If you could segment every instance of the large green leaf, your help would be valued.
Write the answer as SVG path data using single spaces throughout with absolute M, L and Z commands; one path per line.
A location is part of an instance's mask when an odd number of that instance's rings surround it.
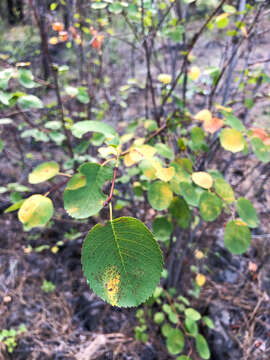
M 201 195 L 200 199 L 199 206 L 201 216 L 202 216 L 203 220 L 208 221 L 210 222 L 215 220 L 220 214 L 222 210 L 222 201 L 215 195 L 211 193 L 205 192 Z
M 190 210 L 184 198 L 180 197 L 175 197 L 172 202 L 169 208 L 169 210 L 172 215 L 176 220 L 179 226 L 184 229 L 188 228 L 189 225 L 192 217 L 191 214 Z
M 199 354 L 202 359 L 210 359 L 210 353 L 208 345 L 206 339 L 200 334 L 198 334 L 195 339 L 196 343 L 196 348 Z
M 231 221 L 226 225 L 224 237 L 225 245 L 230 252 L 234 254 L 241 254 L 245 252 L 248 248 L 250 246 L 251 240 L 251 234 L 249 229 L 247 225 L 241 221 L 239 220 L 234 220 L 232 221 Z
M 44 225 L 49 221 L 53 214 L 54 209 L 52 201 L 49 198 L 39 194 L 35 194 L 26 199 L 23 203 L 18 213 L 18 218 L 23 224 L 26 230 L 28 230 L 34 227 L 38 227 Z
M 183 350 L 184 346 L 184 336 L 181 330 L 179 329 L 172 329 L 169 333 L 167 339 L 166 338 L 166 343 L 168 351 L 171 355 L 176 355 L 180 353 Z
M 59 166 L 56 162 L 52 161 L 50 162 L 45 162 L 39 165 L 29 174 L 28 179 L 29 183 L 34 184 L 35 184 L 46 181 L 50 179 L 59 173 Z
M 112 168 L 94 163 L 87 163 L 80 166 L 78 170 L 79 173 L 74 175 L 68 183 L 64 192 L 64 206 L 69 215 L 77 219 L 89 217 L 99 212 L 102 208 L 106 199 L 106 195 L 101 191 L 102 187 L 106 181 L 111 179 L 113 175 L 113 171 Z
M 85 120 L 87 121 L 80 121 L 74 124 L 71 129 L 72 133 L 75 137 L 80 138 L 85 134 L 89 132 L 94 132 L 101 133 L 107 137 L 113 137 L 117 135 L 115 129 L 111 126 L 103 122 L 97 121 Z
M 163 264 L 162 255 L 157 243 L 149 229 L 141 222 L 135 218 L 127 217 L 121 217 L 108 222 L 105 226 L 99 224 L 93 227 L 85 239 L 82 250 L 82 264 L 84 273 L 91 287 L 96 293 L 100 297 L 114 306 L 124 307 L 137 306 L 152 295 L 160 278 Z
M 167 183 L 159 181 L 157 181 L 150 185 L 148 192 L 148 198 L 149 202 L 154 209 L 159 210 L 164 210 L 168 208 L 172 200 L 173 196 L 172 192 L 169 185 Z
M 240 217 L 250 228 L 254 228 L 258 227 L 259 221 L 256 211 L 253 205 L 249 200 L 242 197 L 240 197 L 237 201 L 237 211 Z

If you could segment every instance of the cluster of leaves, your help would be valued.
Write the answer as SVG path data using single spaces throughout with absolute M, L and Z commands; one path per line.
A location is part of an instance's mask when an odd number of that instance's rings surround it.
M 147 329 L 147 323 L 154 322 L 158 327 L 158 331 L 165 340 L 167 349 L 170 355 L 178 355 L 177 360 L 190 360 L 193 349 L 191 342 L 195 341 L 195 346 L 199 356 L 203 359 L 210 359 L 210 351 L 206 340 L 203 335 L 199 333 L 199 327 L 206 326 L 213 330 L 214 325 L 211 319 L 207 316 L 203 316 L 196 310 L 191 307 L 188 299 L 180 295 L 175 298 L 175 289 L 171 288 L 168 292 L 161 287 L 157 287 L 152 297 L 147 303 L 144 309 L 138 309 L 136 313 L 136 318 L 138 319 L 139 325 L 135 327 L 135 338 L 139 341 L 146 342 L 148 338 Z M 179 354 L 183 352 L 185 348 L 189 348 L 188 351 L 189 355 L 180 355 Z M 157 308 L 157 311 L 153 312 L 152 308 Z M 184 347 L 186 343 L 188 347 Z
M 230 108 L 217 104 L 214 110 L 203 109 L 193 116 L 179 97 L 177 86 L 189 80 L 191 97 L 196 92 L 203 92 L 196 83 L 200 76 L 200 69 L 196 66 L 190 66 L 186 75 L 180 73 L 176 80 L 169 74 L 161 72 L 155 75 L 155 88 L 152 84 L 154 75 L 148 75 L 145 87 L 157 92 L 160 103 L 165 106 L 166 102 L 175 104 L 176 108 L 171 112 L 167 111 L 165 120 L 158 112 L 154 101 L 153 106 L 154 119 L 144 117 L 127 126 L 123 135 L 111 126 L 98 120 L 102 120 L 105 112 L 97 113 L 96 120 L 89 120 L 75 121 L 63 116 L 61 120 L 46 121 L 44 128 L 34 124 L 26 116 L 24 125 L 20 129 L 22 138 L 30 136 L 37 141 L 53 141 L 60 146 L 64 142 L 69 146 L 71 156 L 63 166 L 67 173 L 60 171 L 60 165 L 54 161 L 41 163 L 29 174 L 28 181 L 33 185 L 48 181 L 60 176 L 66 177 L 63 199 L 66 212 L 75 219 L 85 219 L 98 214 L 106 206 L 110 206 L 118 184 L 132 182 L 132 194 L 138 204 L 148 201 L 150 207 L 162 215 L 155 218 L 152 225 L 153 233 L 138 219 L 126 216 L 114 219 L 110 210 L 110 220 L 104 225 L 98 224 L 91 229 L 84 242 L 82 253 L 82 264 L 84 273 L 93 290 L 103 299 L 116 306 L 136 306 L 145 301 L 153 292 L 159 280 L 163 266 L 162 254 L 156 239 L 167 249 L 178 240 L 173 234 L 176 227 L 183 229 L 195 228 L 199 221 L 212 222 L 223 213 L 227 220 L 224 236 L 225 246 L 234 254 L 241 254 L 247 250 L 251 242 L 251 229 L 256 228 L 260 222 L 251 201 L 242 197 L 236 197 L 231 186 L 217 169 L 200 169 L 199 159 L 208 155 L 217 139 L 222 148 L 232 153 L 248 154 L 250 149 L 261 162 L 269 163 L 269 134 L 261 128 L 247 128 Z M 172 14 L 166 20 L 174 2 L 157 4 L 151 1 L 144 0 L 142 10 L 140 1 L 127 2 L 96 1 L 91 4 L 92 9 L 113 15 L 122 14 L 132 29 L 141 28 L 134 36 L 139 43 L 146 36 L 159 36 L 175 43 L 182 41 L 184 28 Z M 16 81 L 27 91 L 36 89 L 41 85 L 24 63 L 17 67 L 0 71 L 0 102 L 4 108 L 17 107 L 19 113 L 34 109 L 44 109 L 43 101 L 35 95 L 20 91 L 10 92 L 9 81 Z M 53 192 L 53 188 L 44 194 L 37 193 L 25 199 L 14 196 L 14 204 L 6 212 L 18 210 L 18 216 L 25 230 L 46 225 L 55 212 L 53 202 L 49 195 Z M 84 105 L 90 105 L 93 94 L 85 87 L 66 84 L 64 94 Z M 219 29 L 227 28 L 230 16 L 236 12 L 228 6 L 222 13 L 207 22 L 209 30 L 215 26 Z M 93 49 L 101 51 L 104 37 L 98 30 L 81 27 L 82 31 L 90 38 Z M 208 73 L 207 82 L 215 86 L 220 73 L 219 69 L 213 69 Z M 87 154 L 89 145 L 98 147 L 98 156 L 94 157 Z M 53 72 L 59 76 L 69 69 L 65 67 L 53 67 Z M 243 24 L 231 36 L 245 35 Z M 106 196 L 102 188 L 111 181 L 111 192 Z M 132 80 L 122 91 L 127 92 L 138 81 Z M 0 125 L 12 124 L 13 120 L 9 118 L 2 118 Z M 193 61 L 190 52 L 182 54 L 188 63 Z M 146 50 L 147 60 L 149 65 L 149 50 L 147 42 L 142 41 Z M 60 33 L 63 29 L 55 22 L 52 29 Z M 114 208 L 121 209 L 124 203 L 117 200 Z M 177 145 L 173 147 L 171 140 L 176 133 Z M 160 12 L 165 16 L 160 26 Z M 197 343 L 204 343 L 199 334 Z M 32 129 L 23 130 L 27 123 Z M 109 22 L 99 20 L 100 26 Z M 117 177 L 120 168 L 124 175 Z M 89 133 L 95 133 L 91 139 L 87 137 Z M 264 81 L 270 80 L 264 75 Z M 77 164 L 81 165 L 74 171 Z M 77 45 L 82 46 L 80 40 Z
M 26 327 L 23 324 L 19 326 L 18 330 L 17 330 L 13 328 L 9 330 L 5 329 L 1 330 L 0 333 L 0 343 L 2 342 L 6 347 L 9 353 L 12 353 L 16 347 L 17 345 L 17 343 L 16 338 L 21 334 L 27 331 Z

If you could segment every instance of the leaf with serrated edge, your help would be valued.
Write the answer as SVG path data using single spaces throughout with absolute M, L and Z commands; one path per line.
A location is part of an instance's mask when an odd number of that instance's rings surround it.
M 93 291 L 104 300 L 114 306 L 125 307 L 137 306 L 152 295 L 160 278 L 163 264 L 162 255 L 157 243 L 149 229 L 141 222 L 137 219 L 129 217 L 121 217 L 108 222 L 103 227 L 99 224 L 93 227 L 87 236 L 84 242 L 82 252 L 82 264 L 84 273 Z

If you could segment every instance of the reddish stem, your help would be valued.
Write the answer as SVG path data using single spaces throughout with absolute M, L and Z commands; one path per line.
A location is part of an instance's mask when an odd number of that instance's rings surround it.
M 106 201 L 104 203 L 104 207 L 108 205 L 111 202 L 113 195 L 115 184 L 116 177 L 117 175 L 118 167 L 115 167 L 114 169 L 113 178 L 111 186 L 110 194 Z

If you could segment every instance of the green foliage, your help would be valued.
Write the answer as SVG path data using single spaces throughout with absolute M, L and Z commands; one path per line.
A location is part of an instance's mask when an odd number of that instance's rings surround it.
M 11 330 L 4 329 L 0 331 L 0 343 L 3 343 L 6 347 L 8 352 L 11 353 L 13 352 L 17 345 L 17 339 L 19 336 L 21 334 L 27 331 L 25 325 L 21 324 L 17 330 L 13 328 L 9 329 Z
M 37 190 L 15 183 L 1 186 L 0 192 L 7 195 L 12 204 L 4 212 L 8 213 L 19 209 L 18 216 L 26 230 L 47 225 L 55 211 L 50 194 L 66 185 L 63 196 L 65 211 L 75 219 L 88 219 L 110 205 L 110 219 L 105 225 L 97 224 L 90 231 L 83 244 L 82 257 L 83 270 L 90 285 L 101 298 L 116 306 L 136 306 L 150 297 L 158 305 L 158 311 L 153 316 L 156 326 L 160 326 L 170 354 L 177 355 L 183 350 L 185 337 L 194 338 L 200 358 L 208 359 L 210 355 L 204 339 L 199 333 L 201 323 L 213 328 L 211 321 L 192 308 L 186 298 L 171 299 L 160 287 L 154 292 L 162 270 L 162 255 L 154 235 L 169 259 L 172 250 L 179 261 L 179 230 L 189 245 L 190 234 L 204 221 L 209 222 L 216 221 L 222 212 L 226 222 L 224 236 L 225 245 L 232 254 L 242 254 L 251 244 L 251 230 L 260 224 L 254 207 L 249 200 L 241 197 L 236 200 L 234 190 L 221 173 L 226 171 L 218 164 L 211 162 L 221 146 L 220 156 L 248 155 L 250 151 L 263 163 L 269 163 L 269 133 L 265 130 L 255 131 L 235 114 L 234 101 L 238 102 L 238 97 L 229 99 L 220 106 L 220 93 L 217 89 L 226 89 L 234 82 L 238 95 L 245 94 L 243 107 L 252 109 L 256 101 L 257 86 L 270 80 L 261 69 L 235 69 L 236 77 L 222 83 L 233 64 L 229 58 L 224 68 L 203 65 L 193 51 L 196 42 L 204 34 L 231 40 L 233 46 L 246 37 L 250 38 L 248 22 L 255 15 L 254 6 L 248 6 L 241 13 L 246 21 L 238 22 L 239 11 L 233 5 L 225 4 L 216 13 L 209 9 L 219 5 L 217 0 L 200 2 L 184 1 L 186 8 L 192 2 L 192 16 L 179 20 L 174 1 L 129 1 L 92 1 L 83 13 L 74 13 L 74 29 L 68 31 L 68 42 L 61 41 L 61 34 L 54 30 L 55 46 L 51 40 L 48 47 L 58 46 L 66 48 L 60 53 L 55 47 L 55 54 L 62 57 L 63 65 L 48 64 L 55 70 L 48 82 L 39 79 L 40 73 L 30 63 L 16 64 L 15 49 L 5 49 L 4 53 L 12 54 L 7 63 L 11 66 L 0 70 L 0 110 L 8 113 L 0 121 L 0 155 L 8 153 L 9 144 L 5 142 L 5 128 L 12 134 L 14 127 L 24 142 L 30 141 L 32 146 L 39 142 L 58 148 L 59 164 L 51 160 L 54 154 L 43 153 L 44 161 L 30 172 L 28 180 L 31 185 L 37 185 L 41 193 L 26 197 L 24 192 Z M 135 64 L 129 75 L 123 74 L 129 66 L 125 53 L 128 48 L 119 46 L 118 34 L 122 35 L 126 47 L 131 45 L 133 59 L 142 59 L 146 65 L 138 74 Z M 147 326 L 144 313 L 138 317 L 140 324 L 135 330 L 137 340 L 147 342 Z M 134 212 L 152 226 L 153 234 L 138 219 L 127 217 L 113 219 L 112 208 L 124 214 Z M 191 114 L 198 105 L 196 98 L 208 96 L 208 109 L 202 109 L 195 115 Z M 45 16 L 46 20 L 56 16 L 65 3 L 61 0 L 61 8 L 57 2 L 50 3 L 51 16 Z M 192 24 L 203 12 L 207 22 L 200 32 Z M 198 296 L 201 287 L 195 283 L 192 294 Z M 137 94 L 139 100 L 133 113 L 132 102 Z M 119 81 L 110 74 L 119 72 L 123 78 Z M 30 155 L 20 154 L 23 165 Z M 70 238 L 76 238 L 79 234 L 70 232 Z M 59 176 L 64 176 L 66 180 L 58 183 Z M 254 95 L 246 85 L 254 86 Z M 50 24 L 46 23 L 46 28 L 51 35 Z M 181 356 L 177 359 L 187 360 L 189 356 Z M 180 314 L 184 320 L 180 330 Z M 117 122 L 117 130 L 110 124 Z M 164 51 L 154 52 L 161 46 Z M 141 106 L 141 93 L 145 103 Z M 102 222 L 101 217 L 93 222 Z
M 50 293 L 54 291 L 55 290 L 55 286 L 52 282 L 45 280 L 44 279 L 42 286 L 41 285 L 41 290 L 45 292 L 46 293 Z

